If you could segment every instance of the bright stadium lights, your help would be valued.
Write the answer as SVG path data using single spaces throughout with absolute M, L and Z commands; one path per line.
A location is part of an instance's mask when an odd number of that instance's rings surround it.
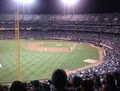
M 34 3 L 35 0 L 14 0 L 18 3 L 25 4 L 30 4 Z
M 19 10 L 22 10 L 23 14 L 27 12 L 25 12 L 27 8 L 28 10 L 29 15 L 31 12 L 31 5 L 35 3 L 35 0 L 12 0 L 17 3 L 17 7 L 19 7 Z M 21 7 L 22 4 L 22 9 Z
M 66 5 L 70 6 L 74 6 L 78 1 L 79 0 L 62 0 L 62 2 Z
M 66 15 L 64 14 L 68 14 L 72 13 L 74 16 L 75 8 L 77 6 L 74 6 L 78 3 L 80 3 L 78 2 L 82 0 L 61 0 L 61 1 L 63 5 L 63 14 Z

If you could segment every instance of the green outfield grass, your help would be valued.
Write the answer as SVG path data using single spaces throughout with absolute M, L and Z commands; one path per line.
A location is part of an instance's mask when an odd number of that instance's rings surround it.
M 56 68 L 60 68 L 65 69 L 72 70 L 89 65 L 89 63 L 86 63 L 82 61 L 88 59 L 98 60 L 99 56 L 99 52 L 97 48 L 92 47 L 87 43 L 81 43 L 65 41 L 44 40 L 43 40 L 21 40 L 21 73 L 22 81 L 27 81 L 37 79 L 49 79 L 52 73 Z M 17 75 L 16 56 L 16 44 L 15 40 L 0 40 L 0 64 L 2 64 L 2 68 L 0 68 L 0 83 L 5 83 L 12 82 L 17 79 Z M 74 46 L 76 48 L 71 52 L 59 53 L 51 52 L 47 52 L 33 51 L 23 48 L 24 44 L 30 43 L 34 43 L 32 42 L 41 42 L 45 43 L 41 46 L 46 47 L 54 47 L 69 48 Z

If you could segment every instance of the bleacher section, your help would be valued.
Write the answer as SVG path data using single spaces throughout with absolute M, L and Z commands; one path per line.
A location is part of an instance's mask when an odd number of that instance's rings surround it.
M 23 15 L 19 15 L 20 25 L 20 29 L 23 30 L 27 28 L 32 29 L 30 30 L 36 29 L 49 30 L 47 29 L 62 30 L 71 30 L 86 31 L 103 32 L 120 33 L 120 14 L 113 13 L 115 14 L 90 14 L 74 15 L 38 15 L 34 14 L 28 15 L 27 14 Z M 0 14 L 0 30 L 14 30 L 14 26 L 15 16 L 14 14 Z

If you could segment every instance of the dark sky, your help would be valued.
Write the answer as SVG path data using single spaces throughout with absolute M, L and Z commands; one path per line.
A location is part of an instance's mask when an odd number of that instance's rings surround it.
M 78 2 L 76 6 L 75 7 L 75 12 L 76 14 L 85 13 L 107 13 L 120 12 L 120 0 L 82 0 L 82 3 Z M 31 13 L 36 14 L 63 14 L 63 6 L 60 2 L 60 0 L 36 0 L 36 2 L 32 5 L 31 6 Z M 16 4 L 15 4 L 14 0 L 0 0 L 0 13 L 14 13 L 15 11 Z M 25 11 L 27 14 L 28 10 L 28 6 L 26 6 Z M 22 5 L 20 7 L 22 12 Z

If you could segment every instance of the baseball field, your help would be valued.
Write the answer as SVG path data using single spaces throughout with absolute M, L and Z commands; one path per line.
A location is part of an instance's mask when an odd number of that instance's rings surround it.
M 20 40 L 20 53 L 21 71 L 21 80 L 24 81 L 28 81 L 38 79 L 49 79 L 52 73 L 56 68 L 60 68 L 64 69 L 67 73 L 73 72 L 76 70 L 89 67 L 94 65 L 100 61 L 100 48 L 88 43 L 74 42 L 70 41 L 54 40 Z M 15 40 L 0 40 L 0 66 L 1 64 L 0 71 L 0 83 L 7 83 L 12 82 L 15 80 L 17 80 L 17 53 L 16 51 L 17 49 Z

